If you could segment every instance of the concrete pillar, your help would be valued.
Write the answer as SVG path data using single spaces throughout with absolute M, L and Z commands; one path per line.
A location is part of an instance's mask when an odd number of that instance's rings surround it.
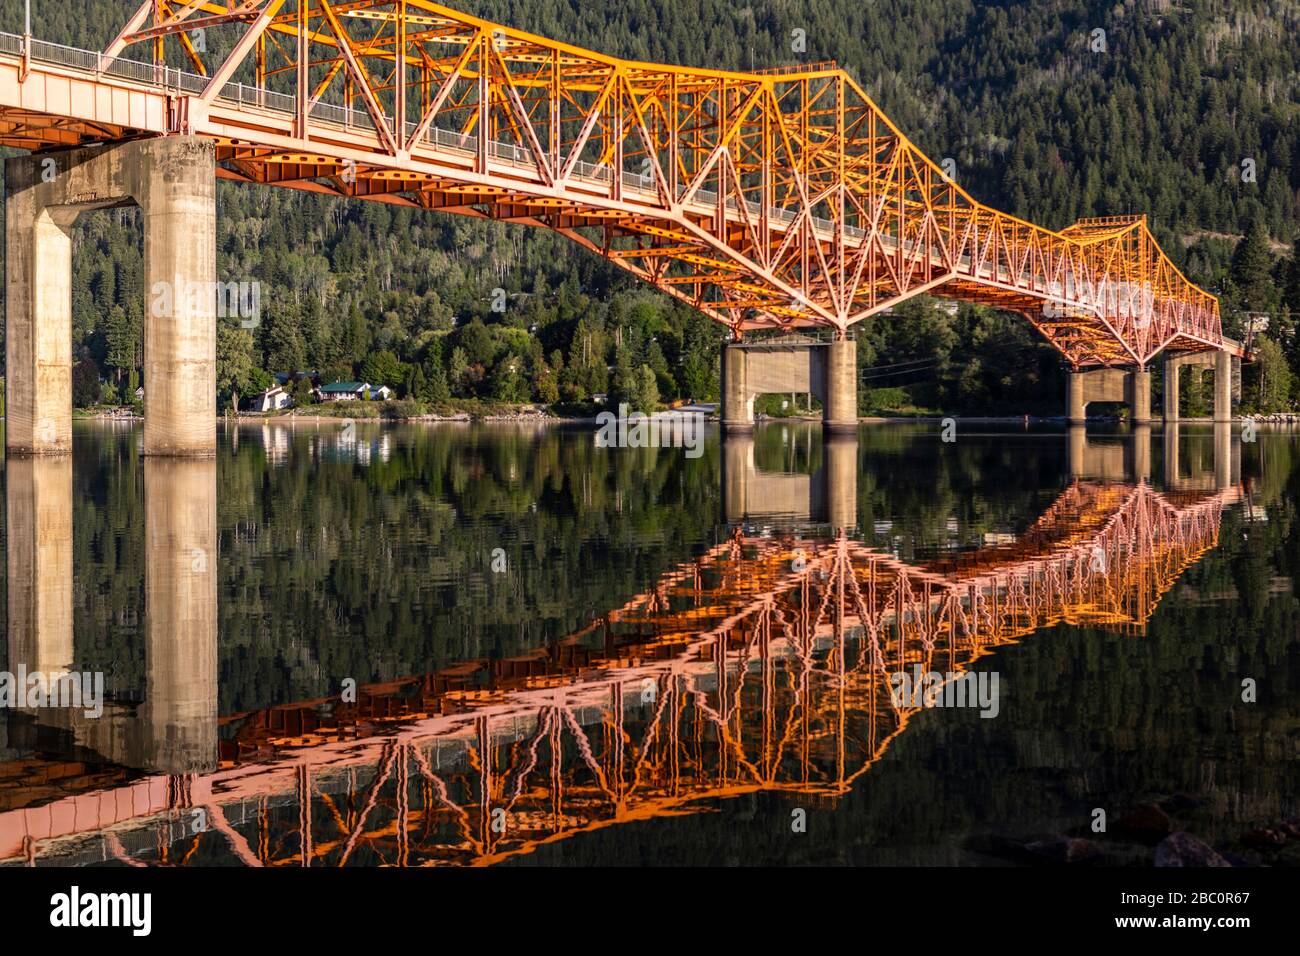
M 1068 423 L 1082 425 L 1086 420 L 1086 407 L 1083 394 L 1084 372 L 1073 370 L 1067 374 L 1067 411 Z
M 828 431 L 856 434 L 858 429 L 856 343 L 854 339 L 844 338 L 831 342 L 827 352 L 824 407 L 824 426 Z
M 1214 424 L 1214 470 L 1216 491 L 1229 488 L 1233 483 L 1233 449 L 1231 422 L 1216 420 Z M 1216 399 L 1219 389 L 1219 375 L 1216 367 Z M 1221 352 L 1221 356 L 1229 353 Z
M 753 395 L 749 394 L 747 381 L 746 350 L 731 344 L 724 344 L 722 352 L 721 372 L 722 378 L 722 400 L 721 419 L 724 432 L 744 433 L 752 430 L 754 426 Z
M 1133 480 L 1138 481 L 1150 481 L 1151 475 L 1151 429 L 1149 425 L 1140 424 L 1135 427 L 1133 437 Z
M 1070 424 L 1068 428 L 1067 444 L 1068 452 L 1067 456 L 1070 475 L 1075 479 L 1084 477 L 1087 472 L 1085 459 L 1087 446 L 1086 429 L 1082 424 Z
M 749 477 L 754 472 L 753 437 L 742 432 L 728 437 L 723 444 L 722 453 L 723 503 L 724 519 L 728 524 L 742 521 L 748 513 L 748 495 Z
M 1179 403 L 1180 399 L 1179 386 L 1179 375 L 1181 364 L 1174 360 L 1172 356 L 1166 355 L 1164 361 L 1163 388 L 1163 418 L 1165 422 L 1176 422 L 1179 418 Z
M 70 454 L 71 448 L 71 330 L 72 214 L 40 205 L 35 190 L 21 188 L 35 174 L 30 157 L 22 157 L 6 161 L 6 265 L 6 449 L 16 455 Z
M 144 256 L 146 303 L 144 322 L 144 455 L 215 456 L 216 237 L 215 156 L 198 141 L 183 140 L 157 157 L 143 197 L 138 199 L 144 210 Z
M 856 436 L 843 433 L 828 435 L 824 447 L 824 470 L 826 482 L 826 497 L 828 521 L 835 531 L 855 529 L 857 524 L 857 511 L 858 443 Z
M 1149 424 L 1151 420 L 1150 398 L 1151 394 L 1151 372 L 1144 370 L 1134 370 L 1128 373 L 1130 397 L 1130 417 L 1132 424 L 1141 425 Z
M 1214 392 L 1214 422 L 1230 422 L 1232 418 L 1232 357 L 1230 353 L 1220 349 L 1215 355 Z
M 5 171 L 7 290 L 6 448 L 14 454 L 64 454 L 71 449 L 71 229 L 82 211 L 136 203 L 143 211 L 145 288 L 144 321 L 145 455 L 215 455 L 215 342 L 216 338 L 215 149 L 211 141 L 190 137 L 168 137 L 9 159 Z
M 1176 418 L 1165 425 L 1163 436 L 1163 462 L 1164 484 L 1167 489 L 1174 490 L 1179 489 L 1181 480 L 1180 441 L 1180 426 Z
M 145 558 L 145 619 L 147 686 L 144 713 L 149 751 L 145 763 L 159 772 L 176 773 L 202 772 L 216 768 L 217 757 L 217 578 L 216 461 L 146 458 L 144 468 L 146 553 Z
M 15 672 L 21 664 L 29 671 L 51 672 L 69 669 L 74 662 L 73 623 L 72 458 L 67 455 L 55 457 L 13 457 L 6 464 L 7 563 L 8 671 Z
M 822 399 L 826 430 L 857 434 L 857 387 L 856 342 L 846 339 L 827 343 L 813 340 L 764 342 L 750 344 L 730 343 L 722 348 L 722 421 L 725 433 L 745 433 L 754 427 L 753 403 L 756 395 L 805 391 Z

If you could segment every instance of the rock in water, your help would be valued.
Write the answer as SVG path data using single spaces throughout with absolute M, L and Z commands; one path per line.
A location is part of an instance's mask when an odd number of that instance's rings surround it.
M 1156 867 L 1226 867 L 1231 865 L 1222 856 L 1205 843 L 1184 832 L 1175 832 L 1160 842 L 1156 849 L 1155 862 Z
M 1033 856 L 1059 863 L 1077 863 L 1092 860 L 1101 856 L 1101 848 L 1096 842 L 1087 839 L 1062 837 L 1054 839 L 1035 841 L 1026 845 L 1024 849 Z

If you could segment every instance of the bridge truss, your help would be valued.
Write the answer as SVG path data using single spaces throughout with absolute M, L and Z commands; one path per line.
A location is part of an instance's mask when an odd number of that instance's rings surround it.
M 737 337 L 750 329 L 826 327 L 843 336 L 852 325 L 922 292 L 991 305 L 1023 314 L 1074 365 L 1144 365 L 1161 350 L 1242 349 L 1223 337 L 1217 300 L 1182 276 L 1156 243 L 1142 216 L 1082 221 L 1057 233 L 978 204 L 902 134 L 844 69 L 825 63 L 764 72 L 733 72 L 627 61 L 506 27 L 424 0 L 145 0 L 104 53 L 83 55 L 17 37 L 0 48 L 21 58 L 10 84 L 0 63 L 0 142 L 37 148 L 143 135 L 195 134 L 216 140 L 222 178 L 387 202 L 552 229 L 728 326 Z M 118 96 L 144 95 L 138 109 L 114 106 Z
M 435 674 L 364 687 L 355 705 L 324 698 L 223 718 L 220 770 L 213 774 L 144 778 L 0 814 L 0 857 L 76 857 L 84 833 L 109 828 L 98 847 L 105 856 L 136 865 L 176 865 L 215 854 L 250 865 L 487 865 L 584 832 L 661 816 L 708 812 L 724 800 L 764 792 L 797 798 L 799 807 L 829 806 L 849 791 L 923 708 L 921 702 L 895 697 L 892 675 L 919 667 L 953 684 L 993 651 L 1057 624 L 1101 627 L 1137 635 L 1183 571 L 1218 543 L 1222 509 L 1241 496 L 1238 488 L 1216 493 L 1156 493 L 1148 486 L 1077 482 L 1017 541 L 916 567 L 849 539 L 735 536 L 562 642 L 510 660 L 468 662 Z

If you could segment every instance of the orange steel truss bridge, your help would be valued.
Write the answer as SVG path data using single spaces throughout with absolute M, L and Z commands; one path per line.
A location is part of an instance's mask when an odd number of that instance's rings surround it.
M 76 786 L 76 768 L 43 766 L 46 777 L 73 792 L 63 798 L 12 802 L 0 812 L 0 859 L 176 865 L 215 858 L 252 865 L 487 865 L 581 833 L 637 820 L 710 811 L 724 800 L 761 792 L 785 794 L 805 807 L 828 807 L 853 787 L 922 708 L 920 701 L 891 694 L 891 675 L 919 668 L 944 674 L 944 693 L 957 688 L 992 651 L 1056 624 L 1106 627 L 1137 635 L 1183 571 L 1218 543 L 1222 509 L 1241 498 L 1242 491 L 1156 493 L 1149 484 L 1073 483 L 1028 531 L 1013 542 L 914 567 L 848 538 L 735 537 L 659 579 L 656 586 L 555 645 L 509 660 L 467 662 L 430 675 L 364 687 L 355 705 L 326 698 L 222 718 L 219 768 L 208 774 L 124 776 L 106 785 L 101 773 Z M 0 767 L 0 776 L 28 780 L 32 767 Z
M 904 136 L 845 71 L 825 63 L 746 73 L 626 61 L 493 23 L 426 0 L 145 0 L 104 52 L 76 50 L 24 36 L 0 34 L 0 144 L 40 150 L 155 136 L 194 135 L 215 141 L 220 177 L 551 228 L 729 327 L 738 339 L 748 330 L 823 327 L 843 338 L 851 325 L 921 292 L 987 304 L 1024 315 L 1074 365 L 1146 365 L 1161 349 L 1245 351 L 1223 336 L 1217 299 L 1189 282 L 1161 251 L 1142 216 L 1083 220 L 1059 232 L 1042 228 L 977 203 Z

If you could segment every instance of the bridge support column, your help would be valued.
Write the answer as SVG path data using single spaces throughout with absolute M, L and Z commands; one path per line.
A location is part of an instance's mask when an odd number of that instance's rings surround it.
M 218 754 L 217 725 L 217 570 L 216 461 L 157 458 L 144 462 L 145 530 L 145 623 L 147 674 L 147 698 L 144 709 L 147 766 L 168 773 L 205 772 L 215 768 Z
M 729 437 L 723 444 L 722 495 L 725 521 L 732 525 L 755 517 L 771 521 L 826 521 L 836 530 L 857 528 L 858 442 L 855 434 L 827 434 L 823 443 L 823 464 L 814 474 L 763 470 L 756 466 L 753 435 L 740 433 Z M 796 435 L 803 430 L 800 426 L 791 426 Z
M 857 524 L 858 454 L 858 441 L 856 435 L 841 433 L 828 435 L 824 448 L 824 468 L 826 484 L 827 519 L 835 531 L 855 529 Z
M 1163 419 L 1165 423 L 1176 422 L 1180 416 L 1180 393 L 1179 372 L 1180 366 L 1172 357 L 1167 355 L 1164 361 L 1163 388 Z
M 33 190 L 16 188 L 22 171 L 30 171 L 31 158 L 19 158 L 6 161 L 6 260 L 5 264 L 6 284 L 6 448 L 11 455 L 69 454 L 71 450 L 71 322 L 72 226 L 75 216 L 39 204 Z
M 1068 373 L 1067 382 L 1067 417 L 1070 425 L 1083 425 L 1086 420 L 1086 403 L 1084 399 L 1084 377 L 1087 373 L 1075 370 Z
M 8 670 L 15 673 L 21 664 L 29 672 L 39 671 L 47 674 L 71 668 L 74 660 L 73 617 L 72 458 L 65 456 L 39 458 L 18 456 L 6 464 Z
M 1180 434 L 1180 424 L 1176 418 L 1168 421 L 1163 431 L 1163 479 L 1166 489 L 1177 490 L 1180 486 L 1181 477 Z
M 1067 416 L 1070 425 L 1082 425 L 1086 422 L 1087 405 L 1092 402 L 1122 402 L 1129 405 L 1130 421 L 1135 424 L 1148 424 L 1150 420 L 1150 373 L 1139 369 L 1096 368 L 1069 372 L 1067 382 Z
M 168 137 L 10 159 L 6 163 L 6 208 L 7 292 L 6 449 L 14 454 L 66 454 L 71 448 L 71 233 L 77 217 L 86 210 L 136 204 L 143 211 L 145 289 L 144 320 L 145 455 L 215 455 L 215 342 L 216 338 L 215 153 L 212 142 L 192 137 Z
M 728 343 L 722 348 L 722 398 L 721 419 L 725 433 L 743 433 L 753 429 L 754 423 L 753 403 L 757 395 L 807 392 L 818 398 L 823 404 L 823 426 L 828 432 L 857 433 L 857 387 L 856 342 L 850 339 L 823 342 L 795 337 L 751 343 Z
M 1216 423 L 1232 421 L 1233 376 L 1232 354 L 1223 350 L 1215 351 L 1214 398 L 1214 419 Z
M 1165 361 L 1165 392 L 1164 413 L 1166 422 L 1176 420 L 1179 416 L 1178 404 L 1179 394 L 1178 372 L 1183 366 L 1208 367 L 1212 365 L 1214 369 L 1214 399 L 1213 420 L 1217 422 L 1231 421 L 1233 416 L 1234 378 L 1233 356 L 1229 351 L 1217 350 L 1200 352 L 1167 355 Z
M 1133 445 L 1133 478 L 1137 481 L 1151 481 L 1151 442 L 1152 432 L 1149 424 L 1139 424 L 1135 429 L 1132 437 Z
M 737 345 L 728 344 L 723 346 L 721 361 L 722 392 L 721 417 L 724 432 L 741 433 L 752 431 L 754 423 L 753 401 L 755 396 L 748 391 L 746 379 L 746 353 Z
M 1151 372 L 1144 370 L 1134 370 L 1128 373 L 1129 377 L 1128 385 L 1131 416 L 1132 423 L 1136 425 L 1148 425 L 1151 421 Z
M 844 434 L 856 434 L 858 426 L 858 414 L 856 340 L 846 338 L 835 340 L 828 345 L 825 363 L 824 426 L 829 432 Z

